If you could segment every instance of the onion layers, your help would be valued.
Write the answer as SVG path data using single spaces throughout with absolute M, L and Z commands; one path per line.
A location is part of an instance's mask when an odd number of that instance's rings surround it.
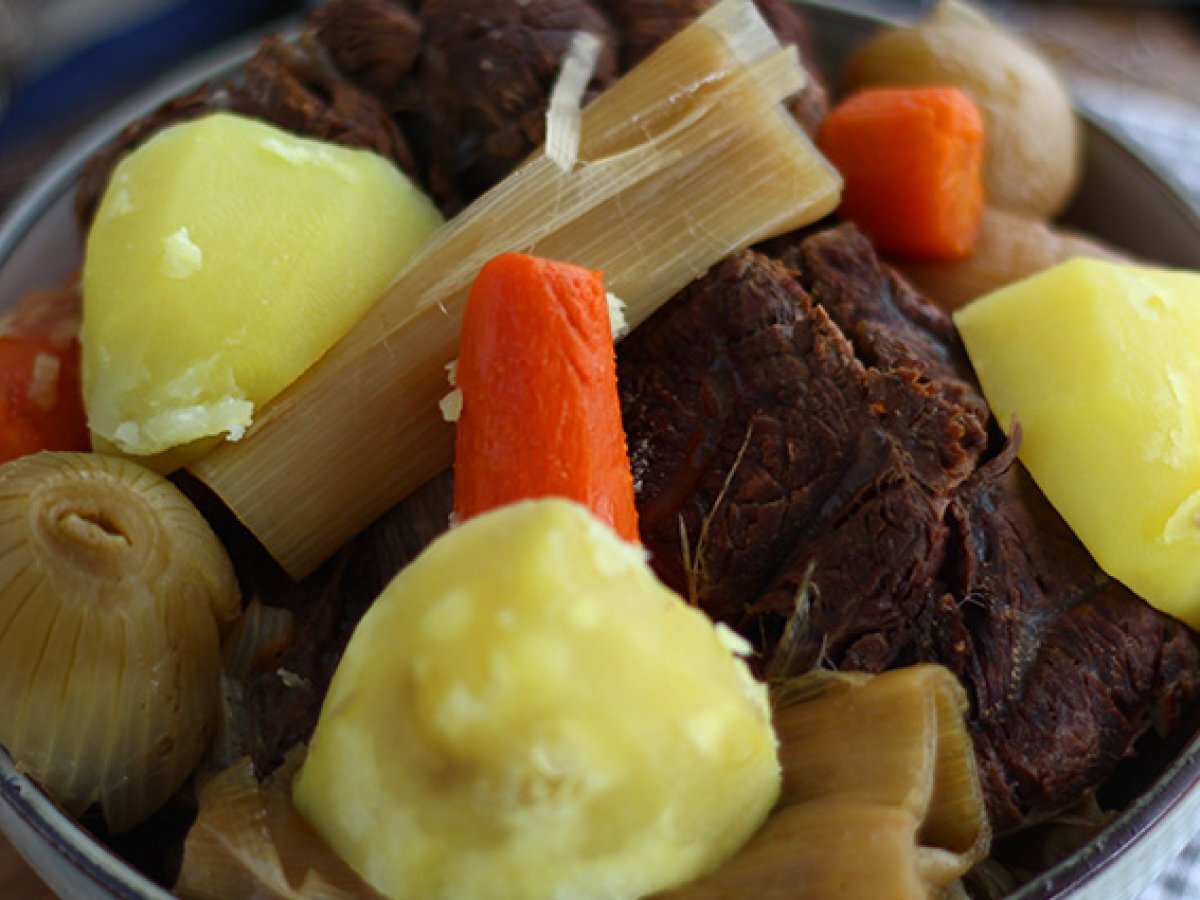
M 239 612 L 236 576 L 223 547 L 196 509 L 172 484 L 135 464 L 89 453 L 40 453 L 0 466 L 0 739 L 18 763 L 73 815 L 98 803 L 112 832 L 125 830 L 148 816 L 176 791 L 199 760 L 211 736 L 218 707 L 221 662 L 220 632 Z

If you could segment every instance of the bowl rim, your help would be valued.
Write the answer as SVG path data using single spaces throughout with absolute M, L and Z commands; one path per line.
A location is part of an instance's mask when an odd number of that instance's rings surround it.
M 51 156 L 0 219 L 0 268 L 49 209 L 73 189 L 86 162 L 135 118 L 203 82 L 225 76 L 247 61 L 264 34 L 281 31 L 296 33 L 298 17 L 290 16 L 213 49 L 160 77 L 87 126 Z M 1095 837 L 1011 895 L 1007 900 L 1051 900 L 1068 896 L 1091 885 L 1145 839 L 1151 830 L 1200 789 L 1200 728 L 1161 774 Z M 134 900 L 168 900 L 173 896 L 100 841 L 59 806 L 16 766 L 8 752 L 0 745 L 0 799 L 30 832 L 35 833 L 105 896 Z M 1074 109 L 1085 127 L 1087 141 L 1102 141 L 1126 163 L 1160 184 L 1179 214 L 1200 233 L 1200 208 L 1177 179 L 1078 102 Z M 872 28 L 904 23 L 905 18 L 848 7 L 836 0 L 790 0 L 820 16 L 833 18 L 855 27 Z M 39 875 L 47 878 L 12 833 L 13 845 Z M 8 832 L 11 818 L 0 815 L 0 831 Z
M 6 749 L 0 746 L 0 801 L 7 805 L 28 831 L 40 837 L 70 864 L 77 873 L 106 895 L 127 900 L 168 900 L 172 895 L 103 844 L 64 811 L 27 776 L 19 771 Z M 13 845 L 38 873 L 44 878 L 33 860 L 29 859 L 22 847 L 14 840 Z M 7 819 L 0 817 L 0 830 L 7 832 Z
M 4 263 L 45 212 L 66 193 L 72 190 L 87 161 L 118 135 L 123 128 L 136 118 L 205 81 L 227 75 L 247 60 L 264 34 L 289 27 L 290 19 L 238 38 L 172 70 L 142 89 L 135 92 L 115 107 L 89 124 L 52 154 L 0 218 L 0 266 Z
M 1200 729 L 1180 749 L 1170 764 L 1154 780 L 1148 790 L 1139 795 L 1093 838 L 1010 896 L 1005 900 L 1053 900 L 1070 897 L 1074 892 L 1087 889 L 1115 867 L 1146 838 L 1158 823 L 1170 816 L 1190 799 L 1200 796 Z M 1196 821 L 1188 841 L 1193 841 L 1200 837 L 1200 821 Z

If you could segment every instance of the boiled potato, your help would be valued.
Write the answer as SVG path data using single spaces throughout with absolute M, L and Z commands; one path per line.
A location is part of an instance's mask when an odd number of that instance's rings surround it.
M 223 435 L 236 438 L 251 424 L 257 410 L 310 366 L 348 330 L 441 221 L 432 204 L 397 170 L 378 155 L 293 136 L 266 124 L 222 113 L 168 128 L 134 151 L 115 169 L 88 237 L 83 275 L 84 315 L 82 338 L 85 403 L 95 446 L 158 463 L 160 470 L 185 463 L 208 446 L 197 440 Z
M 1200 628 L 1200 353 L 1200 274 L 1120 265 L 1108 261 L 1076 259 L 989 295 L 960 310 L 954 316 L 986 396 L 1001 425 L 1007 427 L 1014 416 L 1024 432 L 1020 456 L 1044 492 L 1094 556 L 1101 567 L 1158 608 Z
M 436 541 L 385 589 L 354 633 L 329 689 L 309 753 L 294 788 L 294 803 L 333 848 L 374 887 L 392 898 L 633 898 L 680 883 L 712 869 L 737 849 L 764 819 L 779 792 L 780 772 L 765 690 L 735 655 L 743 643 L 661 585 L 647 567 L 643 551 L 620 540 L 582 507 L 558 498 L 519 503 L 475 517 Z

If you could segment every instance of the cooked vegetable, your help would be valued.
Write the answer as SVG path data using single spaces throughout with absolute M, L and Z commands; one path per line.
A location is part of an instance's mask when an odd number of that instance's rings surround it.
M 1035 218 L 1051 218 L 1063 208 L 1073 192 L 1079 173 L 1081 132 L 1068 93 L 1049 65 L 1034 51 L 971 6 L 957 0 L 941 0 L 929 17 L 915 25 L 887 29 L 852 54 L 845 70 L 845 84 L 848 90 L 888 86 L 954 85 L 966 91 L 979 106 L 986 124 L 984 182 L 990 204 Z M 891 147 L 879 152 L 882 158 L 895 149 Z
M 1079 258 L 987 296 L 957 312 L 954 316 L 988 401 L 1002 425 L 1019 424 L 1022 431 L 1020 457 L 1052 503 L 1105 570 L 1155 606 L 1196 628 L 1200 626 L 1200 355 L 1200 274 L 1129 266 Z
M 882 252 L 920 259 L 958 259 L 972 252 L 976 239 L 985 198 L 981 176 L 984 140 L 983 122 L 972 100 L 957 88 L 866 89 L 831 109 L 818 134 L 818 145 L 846 180 L 839 214 L 865 230 Z
M 224 445 L 192 468 L 238 515 L 291 574 L 302 576 L 409 492 L 451 464 L 454 434 L 438 407 L 445 390 L 445 365 L 457 355 L 461 316 L 469 285 L 485 262 L 504 251 L 530 252 L 605 272 L 609 289 L 626 302 L 629 324 L 634 327 L 689 281 L 736 248 L 815 220 L 835 207 L 841 182 L 780 103 L 805 83 L 794 49 L 782 49 L 748 0 L 724 0 L 583 110 L 578 167 L 566 173 L 544 155 L 534 158 L 451 222 L 362 320 L 310 373 L 275 401 L 241 443 Z
M 272 658 L 295 639 L 295 616 L 291 609 L 262 604 L 257 597 L 252 597 L 244 612 L 223 642 L 223 663 L 226 674 L 238 680 L 248 677 L 255 667 Z
M 262 783 L 258 782 L 250 757 L 243 757 L 205 782 L 198 790 L 198 813 L 184 843 L 181 869 L 173 892 L 185 900 L 229 900 L 233 898 L 268 897 L 277 900 L 358 900 L 379 896 L 366 885 L 316 836 L 291 805 L 291 784 L 304 755 L 299 747 Z
M 816 670 L 778 686 L 773 697 L 784 777 L 781 801 L 785 806 L 832 795 L 850 795 L 906 811 L 919 821 L 922 845 L 917 853 L 930 858 L 918 861 L 926 877 L 954 872 L 936 887 L 945 887 L 986 855 L 990 833 L 976 766 L 973 742 L 965 720 L 968 709 L 967 694 L 957 678 L 943 666 L 924 664 L 901 668 L 873 676 Z
M 215 728 L 221 666 L 220 633 L 239 612 L 238 584 L 226 552 L 199 513 L 174 486 L 134 463 L 92 454 L 40 453 L 0 466 L 0 733 L 0 741 L 61 805 L 76 816 L 98 803 L 112 832 L 135 826 L 170 797 L 195 767 Z
M 570 171 L 575 165 L 579 148 L 582 108 L 588 87 L 595 71 L 603 43 L 600 37 L 578 29 L 573 35 L 547 103 L 545 135 L 545 154 L 565 171 Z
M 823 798 L 781 809 L 772 816 L 741 853 L 711 876 L 660 896 L 665 900 L 723 900 L 746 897 L 755 900 L 794 900 L 798 898 L 836 898 L 840 900 L 931 900 L 945 895 L 932 889 L 919 860 L 919 821 L 905 810 L 873 803 L 851 795 Z
M 84 271 L 83 367 L 86 408 L 97 446 L 138 457 L 166 470 L 209 450 L 216 436 L 240 437 L 262 406 L 320 357 L 380 294 L 441 220 L 437 212 L 398 170 L 376 155 L 294 136 L 268 125 L 222 113 L 168 128 L 137 149 L 117 167 L 89 233 Z M 183 446 L 167 457 L 154 456 Z
M 985 207 L 974 251 L 964 259 L 952 261 L 896 260 L 895 265 L 920 292 L 946 310 L 952 311 L 985 294 L 1023 279 L 1077 256 L 1126 261 L 1118 252 L 1098 241 L 1022 215 Z
M 79 321 L 79 298 L 76 289 L 67 288 L 33 293 L 22 299 L 18 307 L 0 322 L 0 463 L 42 450 L 85 450 L 90 447 L 81 394 L 78 333 Z
M 637 541 L 637 517 L 618 395 L 608 304 L 601 273 L 526 255 L 506 253 L 486 264 L 473 285 L 465 309 L 456 379 L 464 399 L 457 427 L 455 473 L 455 511 L 459 520 L 518 500 L 549 496 L 565 497 L 582 503 L 626 540 Z
M 904 900 L 940 896 L 988 853 L 990 833 L 971 740 L 965 722 L 967 695 L 952 673 L 941 666 L 920 665 L 873 676 L 815 671 L 780 685 L 775 694 L 775 718 L 784 777 L 781 805 L 741 852 L 711 875 L 666 895 L 677 900 L 740 896 L 760 898 L 825 897 Z
M 438 539 L 391 583 L 360 622 L 337 669 L 294 794 L 297 808 L 370 884 L 392 898 L 477 897 L 637 897 L 700 876 L 734 852 L 761 823 L 778 795 L 779 770 L 764 686 L 755 682 L 738 656 L 744 644 L 660 584 L 648 568 L 644 554 L 569 500 L 526 501 L 478 516 Z

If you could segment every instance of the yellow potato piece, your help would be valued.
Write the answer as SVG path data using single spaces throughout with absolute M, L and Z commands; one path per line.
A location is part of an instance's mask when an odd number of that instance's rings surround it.
M 475 518 L 436 541 L 386 588 L 356 630 L 336 672 L 294 794 L 295 804 L 334 849 L 374 887 L 392 898 L 633 898 L 680 883 L 712 869 L 740 846 L 764 819 L 779 793 L 780 773 L 764 685 L 755 682 L 735 652 L 745 644 L 660 584 L 647 567 L 643 551 L 620 540 L 583 508 L 562 499 L 518 503 Z
M 954 315 L 987 399 L 1003 427 L 1015 416 L 1024 433 L 1020 456 L 1035 480 L 1104 569 L 1156 607 L 1200 628 L 1200 352 L 1200 274 L 1120 265 L 1104 261 L 1077 259 L 988 295 Z
M 296 137 L 266 124 L 221 113 L 168 128 L 134 151 L 115 169 L 88 237 L 84 269 L 83 382 L 90 427 L 97 446 L 143 457 L 190 445 L 156 460 L 160 469 L 184 464 L 211 446 L 214 436 L 236 438 L 250 425 L 257 410 L 302 373 L 335 343 L 389 284 L 441 220 L 433 205 L 391 164 L 375 154 Z

